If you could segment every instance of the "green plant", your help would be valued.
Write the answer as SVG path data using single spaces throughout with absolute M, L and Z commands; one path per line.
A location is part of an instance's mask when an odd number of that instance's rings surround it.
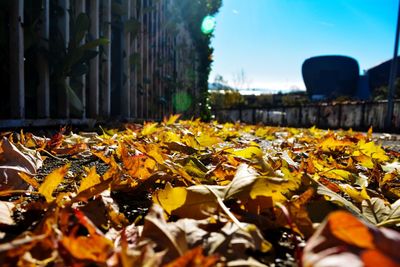
M 51 29 L 50 48 L 48 52 L 51 71 L 51 86 L 57 90 L 65 90 L 68 95 L 72 109 L 71 110 L 72 114 L 79 115 L 83 112 L 83 105 L 82 100 L 78 97 L 77 92 L 82 88 L 82 84 L 79 78 L 89 72 L 89 61 L 100 54 L 96 49 L 97 47 L 108 44 L 109 40 L 105 38 L 99 38 L 82 43 L 88 32 L 90 27 L 90 20 L 87 14 L 81 13 L 75 17 L 73 13 L 70 13 L 70 30 L 71 28 L 70 40 L 66 49 L 65 44 L 65 40 L 56 24 Z M 54 22 L 60 16 L 65 16 L 63 10 L 57 7 L 58 12 L 52 13 Z M 67 82 L 69 77 L 69 83 Z

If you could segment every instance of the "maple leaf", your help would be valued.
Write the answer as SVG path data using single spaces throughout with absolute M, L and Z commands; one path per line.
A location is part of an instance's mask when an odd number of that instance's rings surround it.
M 380 162 L 384 162 L 389 160 L 389 158 L 386 154 L 386 153 L 380 146 L 375 144 L 374 142 L 370 142 L 366 143 L 364 142 L 366 141 L 362 140 L 357 144 L 360 152 L 367 156 Z M 358 156 L 360 156 L 359 155 L 358 151 L 354 151 L 353 155 Z
M 61 243 L 66 250 L 75 258 L 81 260 L 88 260 L 101 263 L 105 263 L 112 251 L 113 245 L 111 241 L 104 237 L 101 233 L 85 215 L 81 212 L 77 210 L 75 213 L 78 220 L 87 230 L 89 234 L 85 236 L 77 234 L 78 226 L 74 227 L 69 235 L 64 235 L 61 240 Z
M 181 114 L 176 114 L 174 115 L 170 115 L 170 117 L 169 118 L 165 117 L 164 118 L 163 123 L 166 125 L 171 125 L 177 122 L 177 121 L 181 116 Z
M 78 190 L 78 194 L 79 193 L 87 189 L 100 183 L 101 182 L 100 175 L 97 174 L 95 165 L 94 166 L 90 168 L 89 172 L 85 178 L 83 180 L 82 178 L 81 184 Z
M 69 163 L 53 171 L 47 176 L 46 177 L 44 181 L 40 186 L 38 191 L 41 194 L 45 197 L 47 202 L 51 202 L 55 199 L 52 195 L 54 191 L 62 181 L 68 170 L 71 164 Z
M 141 133 L 143 136 L 147 136 L 152 134 L 156 132 L 157 131 L 158 123 L 145 123 L 143 128 L 141 132 Z

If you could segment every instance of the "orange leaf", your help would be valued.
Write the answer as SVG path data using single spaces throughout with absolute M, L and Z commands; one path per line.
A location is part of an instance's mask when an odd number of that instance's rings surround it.
M 361 258 L 365 265 L 363 266 L 368 267 L 378 267 L 376 266 L 385 267 L 399 267 L 400 263 L 398 262 L 393 261 L 392 259 L 387 256 L 383 254 L 378 250 L 367 250 L 363 252 L 362 251 Z
M 166 267 L 200 267 L 198 266 L 204 267 L 208 267 L 215 266 L 215 265 L 219 260 L 219 256 L 215 255 L 209 256 L 204 256 L 202 246 L 201 248 L 200 246 L 186 252 L 185 254 L 171 262 L 163 266 Z
M 374 249 L 375 247 L 372 233 L 370 233 L 369 229 L 360 221 L 352 215 L 346 212 L 342 211 L 338 211 L 331 214 L 328 221 L 329 226 L 332 233 L 335 237 L 347 243 L 361 248 L 370 249 Z
M 18 173 L 18 174 L 22 180 L 23 180 L 32 186 L 33 188 L 38 189 L 39 187 L 39 185 L 37 181 L 29 175 L 25 173 L 21 172 Z
M 78 225 L 71 230 L 71 234 L 62 238 L 61 243 L 69 252 L 74 258 L 82 260 L 89 260 L 97 262 L 105 263 L 113 249 L 113 243 L 105 237 L 103 235 L 94 225 L 81 211 L 75 210 L 75 214 L 80 224 L 86 228 L 89 234 L 85 236 L 77 236 Z

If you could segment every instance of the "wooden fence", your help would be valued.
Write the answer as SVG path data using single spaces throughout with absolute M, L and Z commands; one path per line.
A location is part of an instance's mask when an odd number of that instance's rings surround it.
M 268 125 L 278 126 L 307 127 L 316 126 L 320 128 L 326 128 L 335 129 L 342 128 L 346 129 L 365 130 L 372 126 L 375 131 L 386 131 L 396 133 L 400 133 L 400 100 L 395 100 L 394 105 L 392 129 L 385 129 L 384 124 L 387 107 L 387 101 L 363 102 L 329 103 L 313 104 L 298 106 L 259 108 L 221 109 L 213 111 L 215 118 L 220 121 L 239 121 L 256 124 L 260 123 Z
M 140 120 L 147 119 L 160 119 L 165 115 L 174 112 L 174 98 L 177 92 L 185 92 L 193 101 L 197 98 L 196 55 L 187 27 L 183 22 L 175 23 L 172 12 L 176 1 L 172 0 L 40 0 L 34 1 L 10 0 L 8 16 L 2 19 L 7 21 L 9 42 L 7 54 L 9 62 L 8 84 L 0 88 L 3 97 L 0 101 L 0 127 L 38 126 L 63 123 L 84 124 L 93 123 L 98 120 L 111 118 Z M 38 53 L 37 59 L 31 62 L 26 60 L 27 27 L 24 23 L 29 2 L 40 3 L 40 23 L 36 24 L 37 28 L 35 33 L 40 35 L 40 49 L 49 49 L 51 36 L 51 26 L 56 25 L 63 38 L 65 50 L 71 49 L 71 44 L 75 28 L 71 29 L 72 22 L 81 14 L 87 14 L 90 21 L 90 28 L 80 45 L 102 38 L 109 40 L 109 44 L 91 47 L 98 55 L 90 60 L 89 71 L 78 78 L 80 86 L 71 90 L 55 88 L 51 80 L 54 70 L 46 53 Z M 36 80 L 27 79 L 26 71 L 30 72 L 37 71 Z M 68 88 L 73 82 L 69 76 L 64 79 Z M 188 112 L 192 114 L 196 113 L 196 108 L 193 104 Z M 62 15 L 54 19 L 53 13 L 62 11 Z

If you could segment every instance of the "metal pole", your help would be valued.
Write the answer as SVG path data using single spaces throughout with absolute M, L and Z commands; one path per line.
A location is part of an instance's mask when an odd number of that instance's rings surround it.
M 393 101 L 395 89 L 395 82 L 397 74 L 397 62 L 398 50 L 399 42 L 400 20 L 400 0 L 399 2 L 399 6 L 396 31 L 395 43 L 394 54 L 393 59 L 391 63 L 391 68 L 388 87 L 388 96 L 387 111 L 385 123 L 385 127 L 386 129 L 390 129 L 392 125 L 393 115 L 393 111 L 394 105 Z

